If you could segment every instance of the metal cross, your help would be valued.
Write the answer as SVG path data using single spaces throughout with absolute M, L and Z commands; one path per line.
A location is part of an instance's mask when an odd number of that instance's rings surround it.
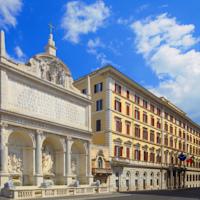
M 51 24 L 53 23 L 49 23 L 48 25 L 50 30 L 50 33 L 52 33 L 54 28 L 56 28 Z

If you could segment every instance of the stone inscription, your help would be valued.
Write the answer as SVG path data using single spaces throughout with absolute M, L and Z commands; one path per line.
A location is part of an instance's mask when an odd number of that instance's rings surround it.
M 43 91 L 41 89 L 25 84 L 9 79 L 9 100 L 8 104 L 9 110 L 14 111 L 28 115 L 55 122 L 61 123 L 65 125 L 69 125 L 86 127 L 86 108 L 82 106 L 76 104 L 65 99 Z

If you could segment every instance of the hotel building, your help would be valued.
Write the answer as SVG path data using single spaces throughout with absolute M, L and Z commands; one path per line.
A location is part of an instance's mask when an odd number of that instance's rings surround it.
M 108 179 L 109 183 L 113 190 L 121 190 L 119 191 L 133 190 L 170 189 L 188 187 L 200 187 L 200 126 L 194 122 L 180 109 L 163 97 L 158 97 L 120 72 L 112 66 L 106 66 L 87 75 L 74 82 L 75 87 L 79 88 L 83 93 L 91 95 L 92 101 L 92 119 L 91 121 L 93 134 L 92 141 L 94 145 L 100 145 L 107 149 L 108 154 L 107 156 L 111 166 L 112 174 Z M 182 153 L 188 157 L 185 161 L 180 161 L 178 156 Z M 193 162 L 188 163 L 186 160 L 192 157 Z

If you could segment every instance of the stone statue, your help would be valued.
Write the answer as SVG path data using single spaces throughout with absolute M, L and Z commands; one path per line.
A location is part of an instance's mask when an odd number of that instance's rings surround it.
M 21 158 L 16 156 L 16 154 L 12 153 L 14 154 L 10 154 L 8 157 L 8 172 L 13 173 L 21 173 L 22 171 L 22 160 Z
M 73 175 L 76 175 L 77 168 L 77 164 L 75 160 L 72 160 L 71 163 L 71 171 Z
M 47 74 L 46 76 L 47 72 L 47 63 L 45 61 L 41 61 L 40 64 L 41 78 L 43 79 L 47 79 Z
M 53 157 L 48 149 L 45 149 L 42 154 L 42 164 L 43 174 L 49 175 L 47 174 L 53 174 L 53 163 L 54 165 Z
M 58 75 L 58 84 L 63 85 L 61 86 L 65 86 L 65 82 L 66 76 L 64 69 L 60 69 Z

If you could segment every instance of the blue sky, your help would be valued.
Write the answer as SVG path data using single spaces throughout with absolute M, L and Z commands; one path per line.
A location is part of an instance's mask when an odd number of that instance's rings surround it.
M 114 66 L 142 85 L 148 88 L 159 96 L 165 96 L 182 109 L 187 112 L 190 117 L 197 122 L 200 122 L 200 111 L 199 107 L 200 97 L 200 50 L 199 46 L 200 26 L 200 2 L 197 0 L 129 0 L 110 0 L 94 1 L 88 0 L 76 1 L 58 0 L 54 1 L 44 0 L 0 0 L 0 28 L 5 30 L 6 34 L 6 43 L 9 56 L 20 62 L 24 62 L 34 55 L 44 51 L 44 47 L 47 43 L 49 31 L 48 25 L 50 22 L 55 26 L 54 33 L 54 37 L 57 48 L 57 55 L 67 64 L 71 71 L 74 79 L 84 75 L 108 63 Z

